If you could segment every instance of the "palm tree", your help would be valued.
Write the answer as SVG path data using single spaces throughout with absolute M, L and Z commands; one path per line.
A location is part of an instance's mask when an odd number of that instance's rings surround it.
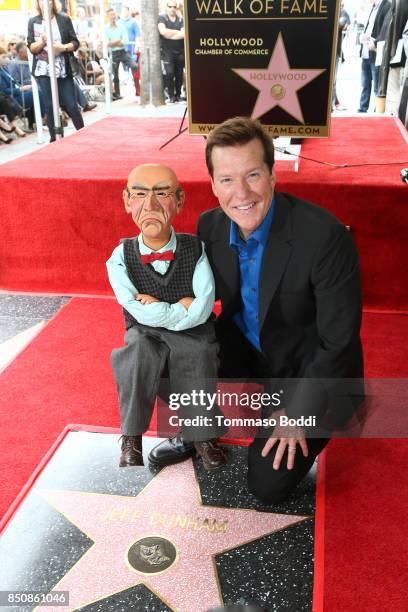
M 144 105 L 150 102 L 155 106 L 164 105 L 164 100 L 161 64 L 159 34 L 157 24 L 159 11 L 158 0 L 141 0 L 140 10 L 141 14 L 142 45 L 141 48 L 141 104 Z

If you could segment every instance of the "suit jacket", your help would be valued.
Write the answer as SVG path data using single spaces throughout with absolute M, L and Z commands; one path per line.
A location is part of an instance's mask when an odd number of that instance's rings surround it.
M 74 52 L 79 46 L 79 42 L 74 30 L 74 28 L 70 17 L 64 13 L 57 13 L 56 18 L 57 24 L 60 32 L 62 44 L 67 44 L 72 42 L 74 46 Z M 29 20 L 28 25 L 27 43 L 29 50 L 32 43 L 36 42 L 34 35 L 34 23 L 40 24 L 42 23 L 42 19 L 40 15 L 36 15 Z M 70 52 L 64 52 L 63 54 L 67 76 L 72 76 L 72 71 L 70 61 Z M 36 54 L 34 53 L 32 69 L 32 73 L 34 76 L 37 62 Z
M 371 37 L 375 42 L 385 39 L 385 30 L 388 17 L 391 7 L 391 3 L 387 0 L 382 0 L 381 4 L 378 9 L 374 22 Z M 374 63 L 376 59 L 376 51 L 369 50 L 369 58 L 372 63 Z M 368 19 L 364 31 L 366 31 L 368 24 Z M 362 45 L 360 48 L 360 56 L 362 52 Z
M 290 195 L 275 192 L 275 211 L 262 263 L 259 292 L 259 318 L 261 347 L 270 367 L 271 377 L 282 379 L 294 378 L 301 379 L 285 409 L 288 416 L 326 415 L 326 425 L 330 427 L 341 426 L 348 420 L 362 400 L 363 390 L 361 380 L 363 373 L 363 361 L 360 333 L 362 303 L 358 255 L 349 231 L 328 211 Z M 205 246 L 215 279 L 217 296 L 222 302 L 222 312 L 216 323 L 216 328 L 221 336 L 223 324 L 242 308 L 238 254 L 229 246 L 230 220 L 220 208 L 204 212 L 199 219 L 198 233 Z

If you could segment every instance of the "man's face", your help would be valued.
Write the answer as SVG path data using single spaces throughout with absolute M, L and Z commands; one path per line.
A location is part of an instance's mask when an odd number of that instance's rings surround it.
M 168 1 L 166 5 L 167 14 L 171 17 L 176 17 L 177 13 L 177 5 L 176 1 L 168 0 Z
M 115 24 L 116 16 L 116 12 L 113 10 L 108 13 L 108 20 L 111 25 L 113 25 Z
M 270 207 L 274 192 L 275 180 L 274 171 L 270 172 L 264 160 L 264 151 L 260 140 L 255 139 L 244 145 L 221 147 L 215 146 L 212 151 L 213 175 L 212 188 L 225 214 L 239 226 L 242 234 L 246 238 L 257 229 L 264 219 Z
M 128 19 L 130 11 L 129 12 L 129 7 L 126 6 L 122 6 L 121 14 L 121 18 L 124 20 Z
M 27 49 L 26 47 L 23 47 L 19 50 L 18 55 L 19 59 L 22 61 L 26 61 L 28 60 Z
M 148 164 L 137 167 L 130 173 L 127 184 L 127 188 L 122 192 L 126 211 L 132 215 L 132 219 L 146 238 L 153 240 L 168 239 L 172 222 L 175 216 L 181 211 L 184 201 L 184 192 L 177 200 L 176 191 L 179 187 L 177 177 L 171 169 L 165 166 Z

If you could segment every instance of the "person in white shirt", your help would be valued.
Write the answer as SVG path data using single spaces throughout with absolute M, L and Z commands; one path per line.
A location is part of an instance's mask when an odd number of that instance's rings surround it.
M 137 80 L 138 72 L 137 66 L 130 55 L 126 50 L 128 43 L 128 37 L 126 29 L 124 25 L 116 19 L 116 14 L 115 10 L 110 8 L 107 12 L 108 25 L 105 30 L 105 35 L 107 40 L 108 48 L 110 48 L 112 55 L 113 83 L 114 85 L 113 99 L 121 99 L 120 91 L 119 70 L 120 64 L 131 71 L 135 84 L 136 96 L 138 93 L 138 84 Z

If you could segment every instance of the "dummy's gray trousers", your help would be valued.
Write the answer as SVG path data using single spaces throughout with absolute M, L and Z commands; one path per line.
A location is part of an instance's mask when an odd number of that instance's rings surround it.
M 218 346 L 212 321 L 194 328 L 175 332 L 161 328 L 156 328 L 139 324 L 128 329 L 125 335 L 125 346 L 112 351 L 111 362 L 118 391 L 122 434 L 135 436 L 144 433 L 148 428 L 151 418 L 157 394 L 168 400 L 160 391 L 164 389 L 174 394 L 189 393 L 193 390 L 214 393 L 216 389 L 216 381 L 218 369 Z M 219 425 L 220 421 L 214 417 L 222 414 L 216 406 L 209 412 L 202 406 L 187 405 L 174 412 L 178 417 L 187 418 L 203 415 L 210 416 L 212 421 L 207 421 L 205 426 L 181 428 L 185 441 L 200 441 L 218 437 L 228 429 Z M 166 380 L 162 380 L 161 376 L 166 376 Z

